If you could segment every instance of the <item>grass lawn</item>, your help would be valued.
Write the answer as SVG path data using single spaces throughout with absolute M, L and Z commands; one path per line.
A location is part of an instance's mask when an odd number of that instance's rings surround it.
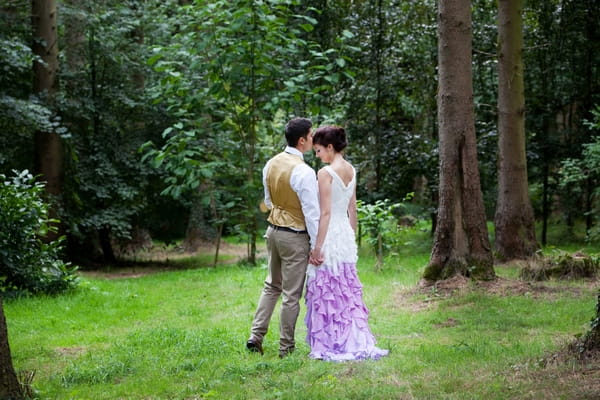
M 171 264 L 183 268 L 83 273 L 80 289 L 63 296 L 11 300 L 4 302 L 15 369 L 36 372 L 31 384 L 39 399 L 457 399 L 600 399 L 600 362 L 582 366 L 570 363 L 542 365 L 541 361 L 587 330 L 595 311 L 598 281 L 528 283 L 519 281 L 517 265 L 496 266 L 499 281 L 481 286 L 455 278 L 426 291 L 417 287 L 422 270 L 429 258 L 429 247 L 420 241 L 408 243 L 399 254 L 389 258 L 380 272 L 375 269 L 375 258 L 363 253 L 359 261 L 359 274 L 364 286 L 364 299 L 370 310 L 370 325 L 380 347 L 391 349 L 390 355 L 378 361 L 331 363 L 312 360 L 307 357 L 303 306 L 297 327 L 297 352 L 281 361 L 278 357 L 278 308 L 264 344 L 265 356 L 247 352 L 244 346 L 266 271 L 263 259 L 257 268 L 228 263 L 209 269 L 211 256 L 171 259 Z

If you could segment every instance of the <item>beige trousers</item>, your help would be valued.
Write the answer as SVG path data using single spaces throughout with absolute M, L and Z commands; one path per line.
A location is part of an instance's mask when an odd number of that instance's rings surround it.
M 309 237 L 307 233 L 296 233 L 279 230 L 268 227 L 265 235 L 268 253 L 268 272 L 253 321 L 251 332 L 251 338 L 262 343 L 267 332 L 270 320 L 278 299 L 282 294 L 282 299 L 280 319 L 280 351 L 286 352 L 295 349 L 295 328 L 300 309 L 299 302 L 303 291 L 310 247 L 309 242 Z

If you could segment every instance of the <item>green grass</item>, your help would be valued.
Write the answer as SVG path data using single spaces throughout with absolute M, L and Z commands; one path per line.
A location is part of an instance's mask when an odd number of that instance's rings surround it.
M 265 274 L 264 261 L 257 267 L 234 265 L 193 269 L 193 259 L 185 259 L 185 268 L 155 273 L 135 278 L 110 279 L 100 274 L 84 275 L 82 286 L 75 292 L 58 297 L 28 298 L 6 301 L 5 308 L 14 363 L 17 370 L 36 370 L 32 384 L 40 399 L 463 399 L 577 398 L 577 385 L 560 385 L 551 377 L 534 380 L 520 377 L 524 372 L 539 373 L 537 361 L 587 330 L 594 312 L 596 289 L 588 281 L 546 283 L 552 290 L 501 295 L 472 287 L 449 295 L 435 291 L 418 291 L 414 289 L 429 258 L 428 235 L 422 233 L 396 255 L 388 257 L 381 271 L 375 271 L 375 259 L 363 249 L 359 263 L 359 274 L 364 286 L 365 301 L 370 310 L 370 325 L 380 346 L 392 350 L 390 355 L 378 361 L 331 363 L 310 360 L 305 342 L 304 306 L 297 324 L 297 352 L 282 361 L 278 357 L 278 322 L 277 309 L 265 342 L 265 356 L 248 353 L 244 347 Z M 506 280 L 517 277 L 516 267 L 504 266 L 496 272 Z

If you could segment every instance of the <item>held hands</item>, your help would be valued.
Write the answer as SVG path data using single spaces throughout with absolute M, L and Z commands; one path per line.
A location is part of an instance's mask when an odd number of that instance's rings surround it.
M 313 265 L 318 266 L 324 261 L 324 257 L 322 252 L 320 248 L 316 247 L 317 248 L 312 249 L 309 255 L 309 263 Z

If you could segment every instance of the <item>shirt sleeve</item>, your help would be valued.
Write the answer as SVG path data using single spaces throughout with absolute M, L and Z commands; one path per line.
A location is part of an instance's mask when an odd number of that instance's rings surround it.
M 268 209 L 272 209 L 272 203 L 271 198 L 266 179 L 267 179 L 267 175 L 269 166 L 270 164 L 270 159 L 265 165 L 263 169 L 262 176 L 262 180 L 264 191 L 264 202 Z
M 312 249 L 316 243 L 320 211 L 318 195 L 318 186 L 315 172 L 311 167 L 304 163 L 296 166 L 292 172 L 290 179 L 290 183 L 292 188 L 297 194 L 299 198 L 305 219 L 305 223 L 310 239 Z

